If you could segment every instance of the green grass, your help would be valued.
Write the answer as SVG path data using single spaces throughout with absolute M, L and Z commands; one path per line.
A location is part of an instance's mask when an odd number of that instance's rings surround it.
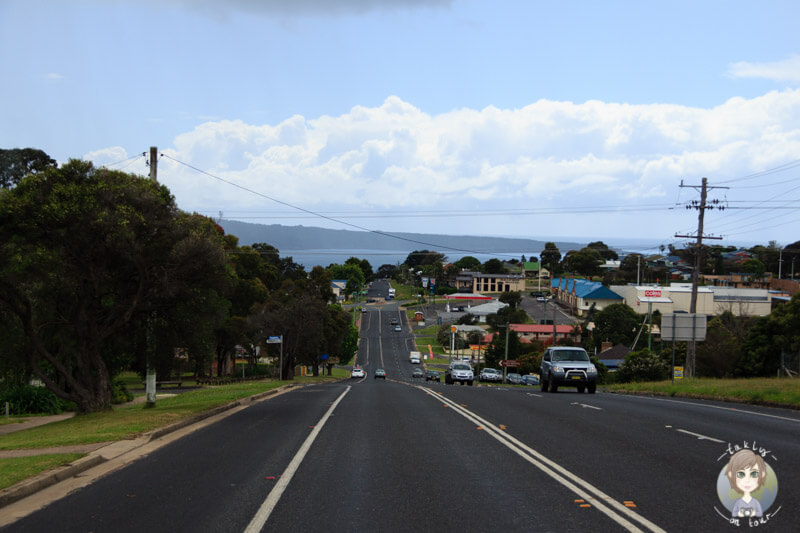
M 756 404 L 800 408 L 800 379 L 794 378 L 781 378 L 718 379 L 704 378 L 700 378 L 693 380 L 677 380 L 674 385 L 671 381 L 604 385 L 605 390 L 623 392 L 718 400 L 723 400 Z
M 53 454 L 25 457 L 4 459 L 0 460 L 0 490 L 11 486 L 18 482 L 36 475 L 41 472 L 55 468 L 72 462 L 84 456 L 86 454 L 76 454 Z
M 0 442 L 0 449 L 5 450 L 73 445 L 131 439 L 142 434 L 228 403 L 279 387 L 288 382 L 274 381 L 255 381 L 214 387 L 182 393 L 168 398 L 158 398 L 154 407 L 145 409 L 144 404 L 128 404 L 109 411 L 88 414 L 4 435 Z M 310 383 L 341 378 L 347 375 L 346 370 L 334 369 L 334 377 L 296 377 L 293 383 Z

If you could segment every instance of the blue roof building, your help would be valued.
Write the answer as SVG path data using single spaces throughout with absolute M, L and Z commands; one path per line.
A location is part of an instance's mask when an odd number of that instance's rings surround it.
M 601 310 L 610 305 L 624 302 L 622 297 L 601 283 L 584 279 L 564 278 L 556 278 L 551 280 L 551 290 L 553 297 L 563 304 L 570 307 L 577 316 L 583 316 L 594 305 L 597 310 Z

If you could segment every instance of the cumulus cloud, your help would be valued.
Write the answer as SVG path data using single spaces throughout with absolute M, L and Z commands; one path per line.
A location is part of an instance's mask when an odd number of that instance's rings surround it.
M 358 106 L 339 116 L 291 117 L 277 124 L 258 125 L 237 121 L 209 121 L 175 138 L 173 146 L 165 151 L 170 157 L 206 171 L 227 181 L 217 181 L 167 159 L 160 163 L 160 180 L 168 185 L 184 209 L 212 212 L 286 209 L 270 199 L 317 211 L 372 211 L 377 213 L 423 209 L 471 209 L 479 216 L 482 211 L 562 208 L 571 222 L 580 221 L 600 231 L 600 219 L 584 217 L 581 210 L 615 206 L 639 216 L 607 231 L 644 230 L 640 212 L 655 203 L 665 209 L 674 203 L 681 179 L 698 182 L 703 175 L 719 180 L 748 174 L 795 160 L 800 152 L 800 89 L 796 90 L 774 91 L 753 99 L 734 98 L 710 109 L 665 105 L 632 105 L 592 101 L 581 103 L 541 100 L 519 109 L 459 109 L 433 116 L 394 95 L 375 107 Z M 94 160 L 109 161 L 124 159 L 124 151 L 110 149 L 91 154 Z M 458 232 L 465 222 L 456 223 L 437 219 L 436 230 Z M 556 214 L 534 220 L 531 225 L 562 224 Z M 491 233 L 485 219 L 477 233 Z
M 748 62 L 737 62 L 731 65 L 729 69 L 729 75 L 736 78 L 761 78 L 779 82 L 800 83 L 800 55 L 795 54 L 785 59 L 779 61 L 758 63 Z

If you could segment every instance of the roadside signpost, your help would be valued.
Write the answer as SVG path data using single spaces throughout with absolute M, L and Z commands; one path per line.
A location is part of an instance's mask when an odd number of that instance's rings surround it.
M 280 374 L 279 375 L 279 379 L 283 380 L 283 370 L 282 372 L 283 364 L 283 358 L 282 354 L 283 350 L 283 336 L 281 335 L 279 336 L 268 336 L 266 340 L 266 344 L 280 344 L 279 369 Z

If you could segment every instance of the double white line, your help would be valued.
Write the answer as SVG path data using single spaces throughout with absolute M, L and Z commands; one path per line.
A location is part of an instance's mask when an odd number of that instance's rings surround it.
M 468 420 L 483 428 L 486 433 L 531 464 L 573 492 L 583 500 L 591 501 L 594 507 L 629 531 L 638 532 L 643 531 L 664 532 L 664 530 L 592 485 L 549 459 L 512 436 L 506 433 L 491 423 L 432 389 L 419 386 L 420 389 L 427 392 L 439 401 L 449 407 Z

